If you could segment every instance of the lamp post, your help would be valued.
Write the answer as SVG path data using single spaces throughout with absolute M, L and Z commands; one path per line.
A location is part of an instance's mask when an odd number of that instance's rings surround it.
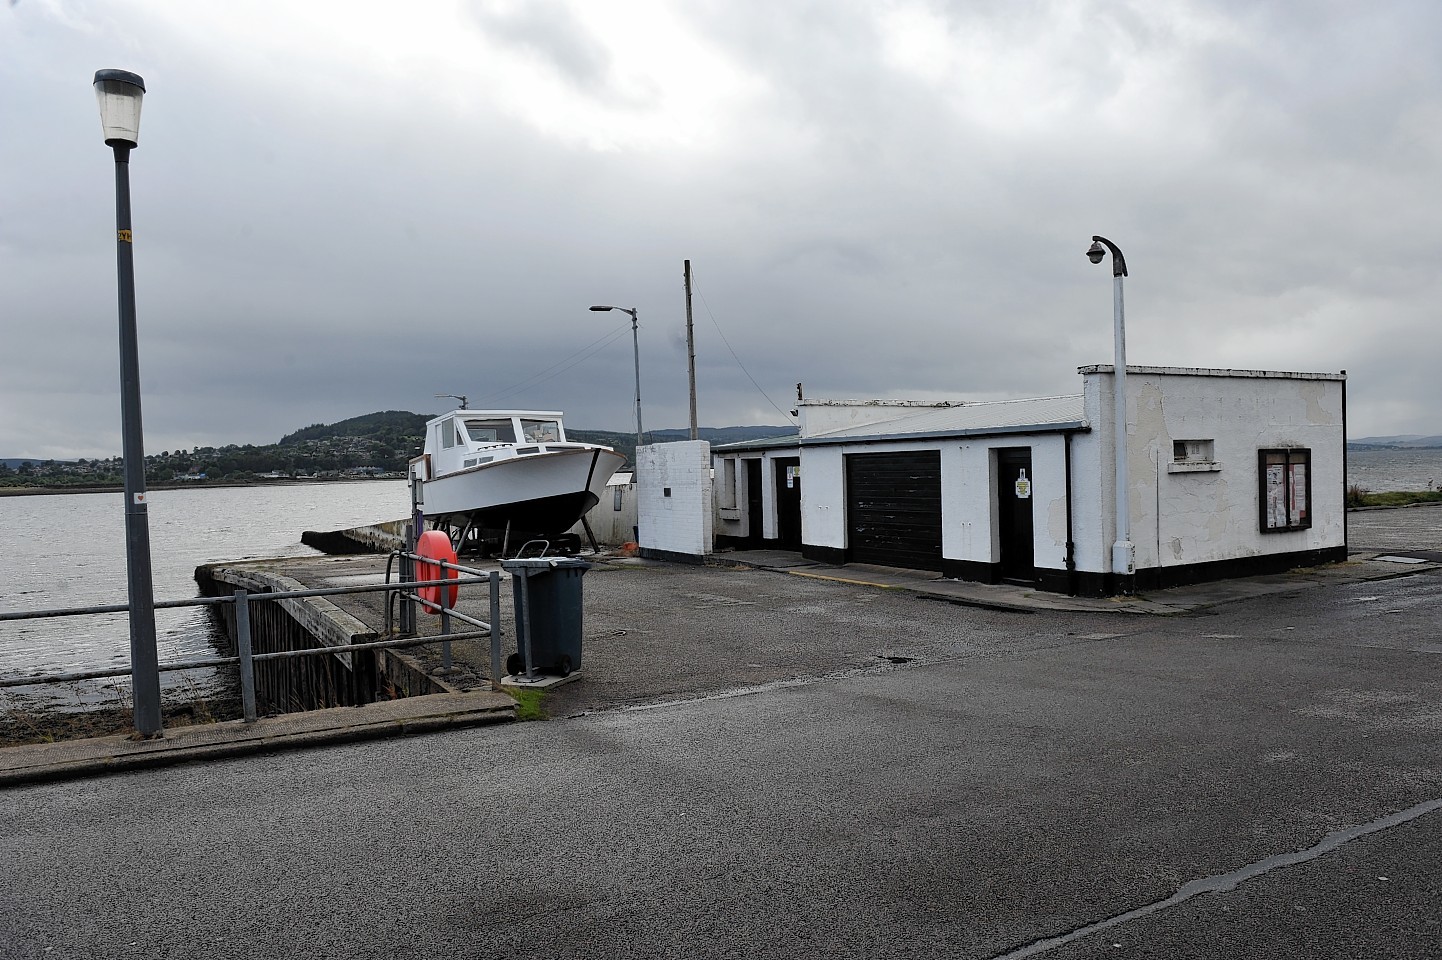
M 635 403 L 636 425 L 636 442 L 638 449 L 643 443 L 639 365 L 639 355 L 637 330 L 638 326 L 637 312 L 636 308 L 629 308 L 607 305 L 593 305 L 589 309 L 594 312 L 604 312 L 616 310 L 630 315 L 633 334 L 633 350 L 635 365 Z
M 116 177 L 117 255 L 126 544 L 133 714 L 135 728 L 142 737 L 153 737 L 162 734 L 159 677 L 146 495 L 135 307 L 133 257 L 128 166 L 130 151 L 137 146 L 141 103 L 145 89 L 142 77 L 126 71 L 107 68 L 96 72 L 93 83 L 99 106 L 105 143 L 113 149 Z
M 1126 408 L 1126 367 L 1124 317 L 1123 279 L 1128 273 L 1122 250 L 1102 236 L 1095 236 L 1087 254 L 1093 264 L 1101 263 L 1109 250 L 1112 256 L 1114 283 L 1114 393 L 1115 413 L 1114 436 L 1116 517 L 1115 530 L 1116 537 L 1112 552 L 1112 569 L 1119 591 L 1126 594 L 1133 593 L 1135 574 L 1135 549 L 1130 537 L 1127 425 Z

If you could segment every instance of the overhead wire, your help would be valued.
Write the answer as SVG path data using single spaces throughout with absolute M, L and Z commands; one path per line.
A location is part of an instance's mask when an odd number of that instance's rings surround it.
M 598 353 L 627 332 L 627 326 L 622 326 L 587 345 L 577 352 L 522 380 L 478 398 L 477 403 L 484 403 L 508 397 L 551 380 Z
M 716 320 L 714 314 L 704 296 L 697 288 L 694 268 L 692 274 L 692 291 L 700 299 L 719 336 L 737 364 L 756 389 L 779 414 L 788 419 L 795 419 L 795 414 L 782 410 L 765 391 L 747 369 L 725 336 Z

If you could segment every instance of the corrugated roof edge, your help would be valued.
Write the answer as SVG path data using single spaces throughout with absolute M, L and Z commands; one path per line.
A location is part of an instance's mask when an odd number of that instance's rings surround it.
M 738 441 L 728 444 L 712 446 L 712 452 L 757 450 L 774 449 L 799 446 L 799 435 L 793 435 L 744 441 Z

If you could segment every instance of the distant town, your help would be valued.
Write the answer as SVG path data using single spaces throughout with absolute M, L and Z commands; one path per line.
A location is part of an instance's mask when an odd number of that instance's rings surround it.
M 207 446 L 163 452 L 145 456 L 146 486 L 161 487 L 194 484 L 264 483 L 291 480 L 336 480 L 405 478 L 408 461 L 422 450 L 425 423 L 432 415 L 386 410 L 330 424 L 316 424 L 284 436 L 276 444 Z M 100 459 L 44 460 L 24 458 L 0 458 L 0 488 L 106 488 L 123 486 L 123 462 L 119 456 Z M 793 428 L 772 426 L 699 428 L 700 438 L 721 443 L 793 434 Z M 626 432 L 567 430 L 570 439 L 610 446 L 634 461 L 635 436 Z M 647 443 L 690 438 L 688 429 L 668 429 L 646 432 Z

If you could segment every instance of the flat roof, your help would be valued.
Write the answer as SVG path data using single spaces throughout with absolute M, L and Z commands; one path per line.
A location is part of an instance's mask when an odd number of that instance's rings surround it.
M 1126 365 L 1126 373 L 1178 376 L 1231 378 L 1255 378 L 1344 381 L 1348 377 L 1345 371 L 1334 373 L 1300 372 L 1216 368 L 1195 368 L 1151 366 Z M 1078 372 L 1083 375 L 1095 373 L 1114 373 L 1115 364 L 1098 364 L 1078 367 Z
M 1045 433 L 1089 430 L 1091 425 L 1084 418 L 1083 395 L 993 401 L 957 402 L 943 407 L 928 404 L 909 407 L 911 412 L 882 421 L 849 426 L 801 438 L 795 436 L 727 444 L 712 449 L 733 452 L 837 444 L 942 439 L 952 437 Z

